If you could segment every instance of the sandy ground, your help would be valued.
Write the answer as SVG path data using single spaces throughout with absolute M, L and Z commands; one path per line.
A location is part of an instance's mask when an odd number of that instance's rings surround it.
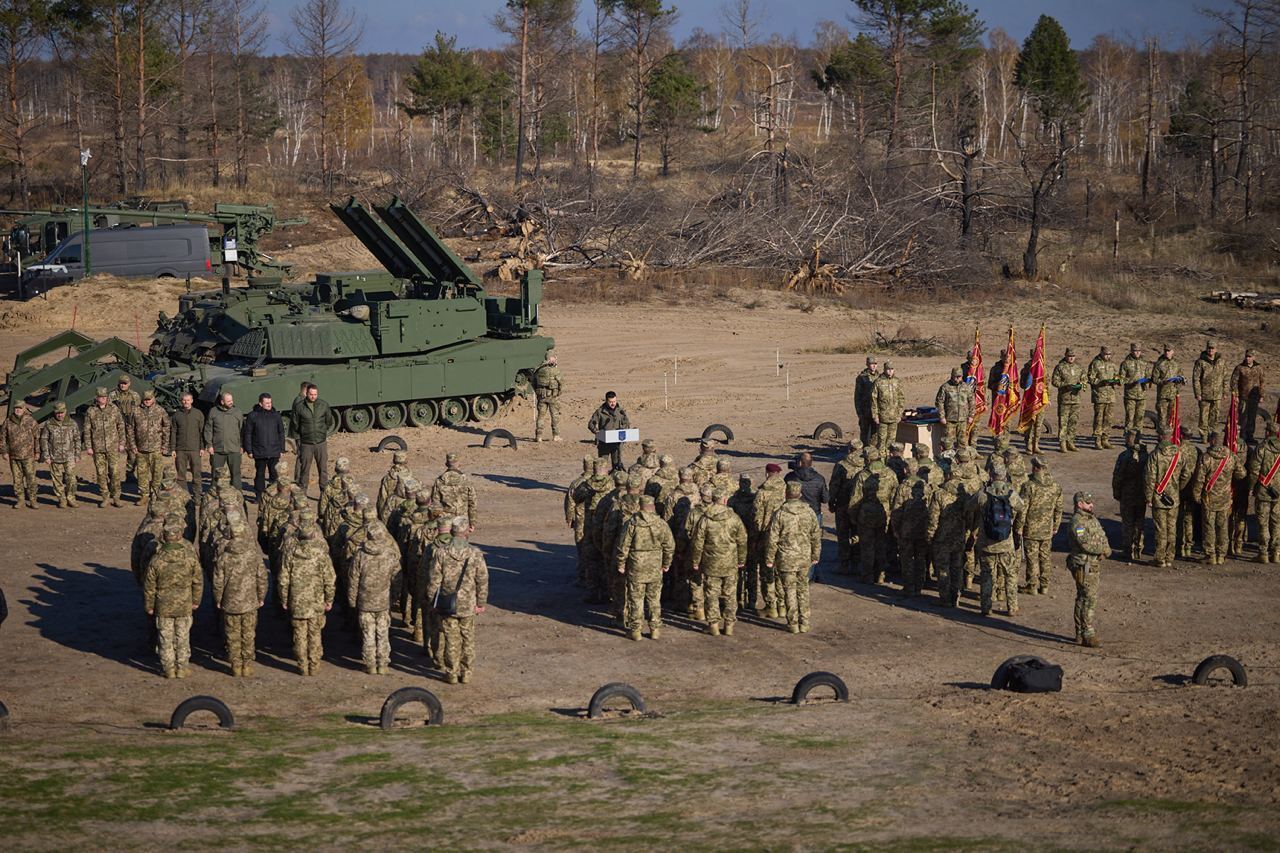
M 1004 338 L 1004 303 L 891 306 L 873 312 L 828 305 L 799 311 L 796 300 L 766 293 L 748 310 L 737 296 L 614 306 L 559 302 L 552 287 L 543 315 L 566 373 L 564 443 L 484 450 L 478 430 L 404 429 L 419 479 L 433 479 L 447 450 L 458 451 L 478 490 L 481 520 L 474 538 L 490 562 L 492 607 L 479 619 L 479 665 L 474 684 L 454 687 L 433 680 L 416 648 L 395 628 L 392 678 L 367 677 L 359 667 L 359 645 L 331 624 L 320 678 L 303 680 L 294 673 L 285 621 L 270 603 L 261 615 L 259 675 L 249 681 L 230 678 L 207 605 L 196 620 L 194 674 L 184 683 L 159 678 L 127 557 L 141 508 L 56 510 L 47 501 L 38 512 L 10 510 L 7 471 L 0 513 L 0 539 L 6 543 L 0 575 L 12 613 L 0 632 L 0 697 L 14 713 L 13 739 L 55 737 L 60 723 L 137 727 L 165 720 L 177 701 L 197 693 L 216 693 L 244 720 L 376 710 L 392 687 L 425 683 L 440 694 L 454 723 L 502 712 L 578 708 L 605 681 L 627 680 L 659 710 L 786 696 L 800 675 L 819 669 L 837 672 L 850 684 L 854 701 L 823 716 L 833 729 L 874 734 L 864 764 L 898 775 L 888 822 L 866 838 L 897 828 L 1074 846 L 1188 845 L 1185 824 L 1169 818 L 1164 802 L 1231 811 L 1231 834 L 1214 845 L 1275 844 L 1280 836 L 1280 648 L 1280 581 L 1275 567 L 1235 561 L 1216 568 L 1181 561 L 1170 570 L 1105 561 L 1098 618 L 1102 649 L 1072 645 L 1073 588 L 1058 544 L 1050 594 L 1024 598 L 1017 618 L 982 618 L 970 596 L 958 612 L 939 611 L 931 597 L 903 600 L 895 587 L 868 587 L 832 574 L 835 546 L 829 531 L 812 596 L 813 633 L 797 636 L 748 615 L 733 638 L 711 638 L 677 617 L 661 641 L 629 642 L 573 585 L 573 544 L 562 518 L 562 491 L 590 450 L 584 423 L 606 389 L 617 389 L 635 425 L 680 461 L 693 459 L 702 427 L 721 421 L 737 433 L 724 453 L 759 482 L 765 464 L 813 448 L 827 475 L 836 445 L 806 438 L 820 421 L 851 422 L 852 383 L 863 355 L 831 352 L 907 324 L 949 342 L 965 341 L 980 317 L 990 365 Z M 1085 362 L 1099 344 L 1172 337 L 1188 365 L 1212 327 L 1228 357 L 1267 338 L 1252 318 L 1206 307 L 1155 318 L 1127 316 L 1029 293 L 1018 311 L 1020 353 L 1028 353 L 1037 322 L 1046 320 L 1054 361 L 1066 343 L 1082 348 Z M 1120 544 L 1117 511 L 1109 487 L 1114 451 L 1057 455 L 1055 438 L 1044 441 L 1063 491 L 1092 488 L 1114 546 Z M 1062 694 L 1025 697 L 985 689 L 996 664 L 1020 652 L 1043 655 L 1067 671 Z M 911 404 L 927 404 L 957 357 L 895 358 Z M 1250 670 L 1249 688 L 1199 688 L 1184 684 L 1198 661 L 1215 652 L 1236 655 Z M 379 435 L 335 437 L 330 455 L 350 455 L 357 478 L 372 492 L 390 459 L 369 451 Z M 45 335 L 60 317 L 25 315 L 0 340 L 0 364 Z M 91 333 L 133 337 L 132 320 L 84 311 L 78 326 Z M 534 411 L 524 402 L 494 424 L 531 439 Z M 840 757 L 833 780 L 855 796 L 863 765 Z M 145 290 L 145 318 L 174 300 L 179 288 Z M 727 773 L 738 765 L 730 749 L 719 760 Z M 819 789 L 824 768 L 820 755 L 813 764 Z M 792 731 L 790 717 L 769 722 Z M 722 808 L 750 811 L 748 800 Z

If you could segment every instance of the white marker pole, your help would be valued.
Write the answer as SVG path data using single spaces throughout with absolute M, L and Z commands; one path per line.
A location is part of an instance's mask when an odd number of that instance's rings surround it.
M 780 349 L 775 349 L 775 375 L 780 374 L 781 370 L 780 353 Z
M 664 411 L 668 410 L 668 376 L 667 372 L 664 372 Z
M 786 376 L 785 380 L 786 384 L 786 399 L 789 403 L 790 395 L 790 373 L 789 368 L 786 372 Z
M 678 385 L 678 353 L 673 356 L 674 382 L 672 383 Z

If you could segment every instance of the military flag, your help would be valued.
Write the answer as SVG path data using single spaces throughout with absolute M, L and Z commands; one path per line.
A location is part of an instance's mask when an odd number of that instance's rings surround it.
M 974 400 L 973 410 L 967 426 L 968 441 L 972 444 L 972 435 L 981 417 L 987 410 L 985 375 L 980 335 L 980 330 L 975 327 L 975 341 L 971 354 L 965 378 L 965 382 L 970 385 Z
M 1225 444 L 1233 454 L 1239 452 L 1239 418 L 1237 393 L 1233 391 L 1231 395 L 1225 434 Z
M 1010 326 L 1008 342 L 1001 364 L 1001 372 L 997 380 L 990 404 L 990 415 L 988 425 L 994 437 L 1003 434 L 1011 417 L 1018 409 L 1019 396 L 1018 389 L 1018 370 L 1016 354 L 1014 329 Z
M 1170 420 L 1169 427 L 1172 433 L 1172 442 L 1176 445 L 1180 445 L 1182 441 L 1179 396 L 1175 396 L 1173 404 L 1170 411 Z
M 1043 324 L 1036 342 L 1028 368 L 1028 373 L 1021 402 L 1020 421 L 1017 428 L 1019 432 L 1026 432 L 1032 425 L 1039 414 L 1049 404 L 1049 392 L 1046 377 L 1044 352 L 1045 346 L 1045 328 Z

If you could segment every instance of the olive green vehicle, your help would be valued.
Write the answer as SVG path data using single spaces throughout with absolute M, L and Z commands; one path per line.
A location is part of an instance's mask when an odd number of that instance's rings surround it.
M 493 418 L 518 395 L 528 395 L 531 377 L 555 342 L 537 334 L 543 277 L 535 269 L 523 279 L 519 297 L 488 296 L 475 273 L 397 198 L 371 213 L 353 199 L 330 208 L 384 266 L 384 270 L 326 273 L 305 284 L 282 284 L 278 278 L 252 277 L 246 287 L 197 292 L 182 295 L 177 316 L 161 315 L 146 354 L 115 337 L 100 342 L 73 331 L 61 333 L 19 354 L 8 378 L 8 404 L 21 397 L 41 420 L 58 400 L 75 409 L 91 404 L 95 386 L 112 385 L 124 373 L 134 378 L 134 390 L 153 388 L 162 404 L 173 408 L 184 391 L 191 391 L 206 409 L 223 391 L 231 392 L 241 408 L 248 408 L 266 391 L 286 414 L 302 382 L 314 382 L 334 412 L 333 431 L 362 432 L 376 426 L 384 429 L 440 423 L 451 426 Z M 48 355 L 67 349 L 74 354 L 46 366 L 39 365 Z

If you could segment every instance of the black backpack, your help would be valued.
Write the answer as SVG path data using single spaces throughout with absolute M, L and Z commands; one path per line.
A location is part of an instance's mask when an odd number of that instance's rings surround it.
M 988 542 L 1001 542 L 1009 538 L 1012 532 L 1012 509 L 1008 496 L 987 494 L 983 523 L 984 535 Z
M 1063 671 L 1062 667 L 1034 659 L 1010 665 L 1008 674 L 1007 689 L 1014 692 L 1027 693 L 1060 692 L 1062 688 Z

